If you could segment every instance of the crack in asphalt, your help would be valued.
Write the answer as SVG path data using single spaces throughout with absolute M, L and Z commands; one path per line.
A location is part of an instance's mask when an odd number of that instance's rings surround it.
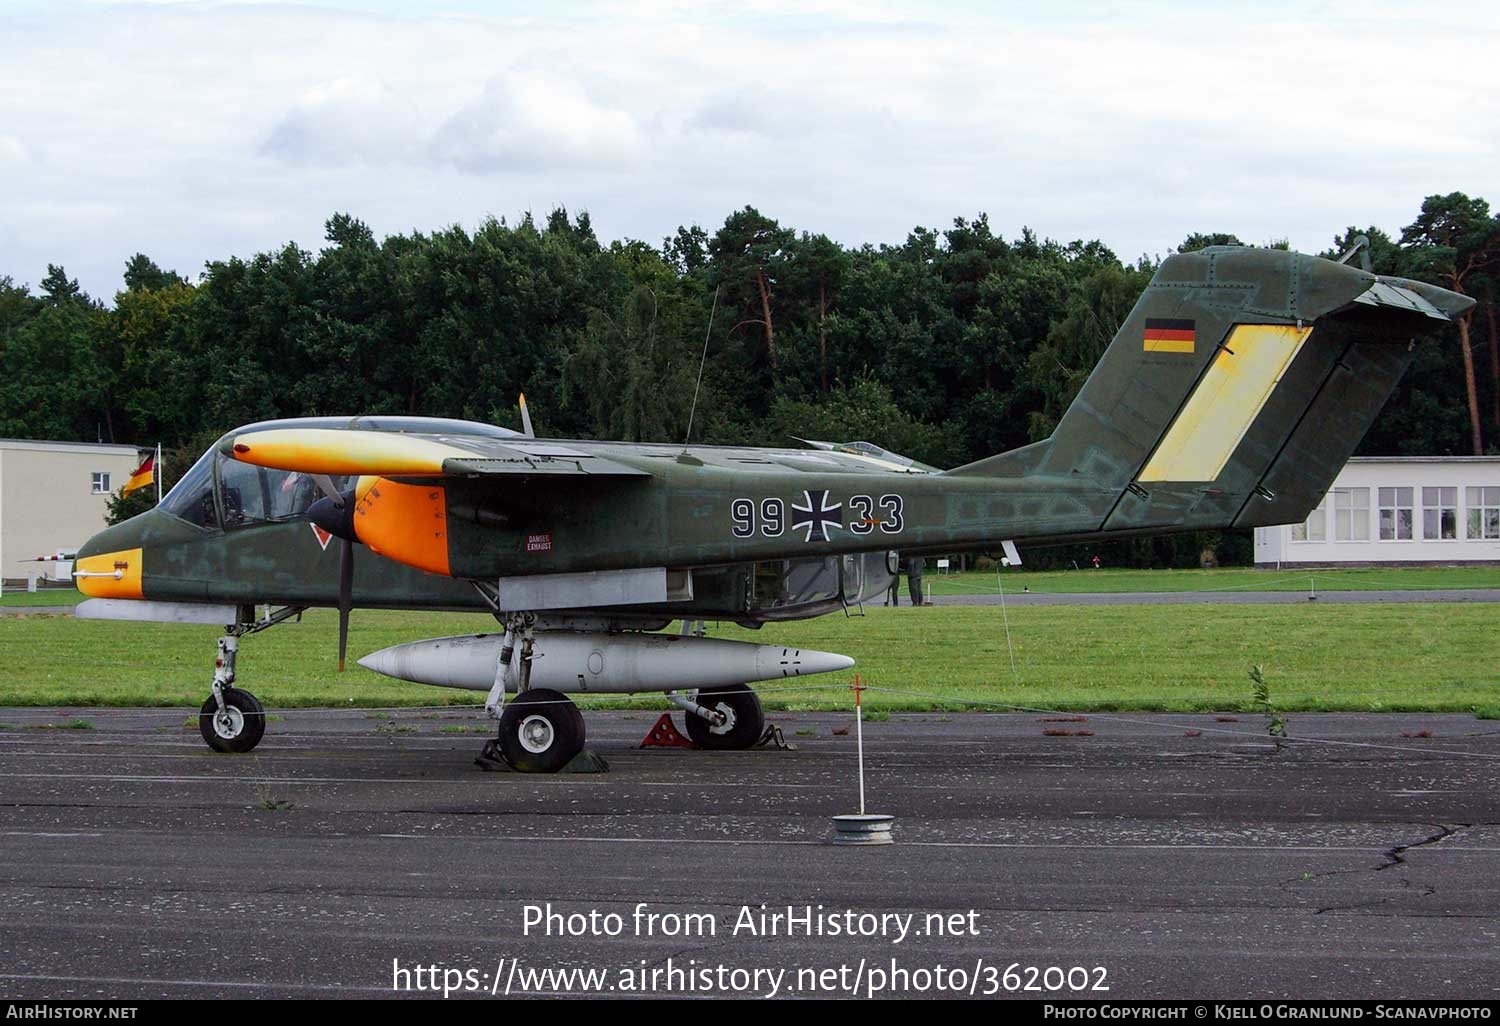
M 1418 841 L 1409 844 L 1396 846 L 1383 852 L 1383 856 L 1389 860 L 1386 865 L 1376 867 L 1375 871 L 1379 872 L 1397 866 L 1406 864 L 1405 854 L 1415 849 L 1436 843 L 1473 827 L 1472 822 L 1450 826 L 1439 825 L 1437 831 Z
M 1296 884 L 1342 876 L 1384 871 L 1408 865 L 1406 855 L 1413 850 L 1438 843 L 1474 827 L 1474 823 L 1460 823 L 1451 825 L 1440 824 L 1430 827 L 1427 835 L 1409 843 L 1392 846 L 1379 852 L 1384 862 L 1376 866 L 1316 873 L 1284 881 L 1279 888 L 1284 889 Z M 1376 909 L 1395 900 L 1395 896 L 1388 895 L 1368 902 L 1317 907 L 1313 915 Z M 1417 885 L 1403 877 L 1400 881 L 1401 887 L 1408 890 L 1418 890 L 1418 897 L 1428 897 L 1437 893 L 1437 887 L 1428 884 Z M 1436 918 L 1447 918 L 1446 914 L 1438 914 Z

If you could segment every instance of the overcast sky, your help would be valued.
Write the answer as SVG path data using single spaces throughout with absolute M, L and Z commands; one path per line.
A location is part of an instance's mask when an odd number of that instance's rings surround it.
M 713 228 L 747 202 L 795 229 L 826 233 L 847 244 L 900 242 L 914 225 L 942 227 L 983 210 L 1007 238 L 1027 224 L 1048 238 L 1100 238 L 1124 258 L 1169 252 L 1188 232 L 1217 230 L 1317 251 L 1349 223 L 1400 231 L 1428 194 L 1461 190 L 1500 202 L 1500 7 L 1490 3 L 1198 3 L 1138 2 L 1022 4 L 856 0 L 600 3 L 344 0 L 279 3 L 0 0 L 0 274 L 34 285 L 57 262 L 101 298 L 119 289 L 124 261 L 137 250 L 194 278 L 206 261 L 294 242 L 318 250 L 326 217 L 347 210 L 384 234 L 552 209 L 588 210 L 601 237 L 659 240 L 683 223 Z

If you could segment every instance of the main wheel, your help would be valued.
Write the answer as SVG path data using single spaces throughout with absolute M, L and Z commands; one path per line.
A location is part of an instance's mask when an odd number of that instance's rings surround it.
M 715 724 L 691 712 L 685 717 L 687 732 L 691 740 L 702 749 L 741 750 L 755 745 L 765 733 L 765 715 L 758 695 L 745 684 L 726 687 L 699 689 L 697 698 L 698 704 L 724 715 L 723 723 Z
M 582 750 L 585 739 L 585 729 L 582 716 L 576 705 L 562 693 L 548 689 L 536 688 L 523 692 L 505 706 L 499 724 L 499 745 L 505 761 L 520 772 L 558 772 Z
M 252 751 L 262 738 L 265 730 L 265 714 L 262 706 L 252 693 L 238 688 L 224 688 L 223 693 L 224 707 L 221 714 L 216 699 L 211 695 L 201 708 L 199 719 L 200 733 L 211 749 L 222 753 L 242 753 Z

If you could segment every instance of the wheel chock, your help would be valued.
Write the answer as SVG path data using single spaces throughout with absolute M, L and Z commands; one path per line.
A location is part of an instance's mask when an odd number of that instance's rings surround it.
M 753 747 L 784 751 L 796 751 L 796 746 L 786 741 L 784 735 L 778 725 L 768 725 L 761 738 Z
M 639 747 L 643 749 L 648 748 L 680 748 L 693 749 L 697 746 L 676 728 L 670 714 L 664 713 L 649 730 Z
M 566 774 L 592 774 L 609 772 L 610 767 L 606 759 L 591 749 L 584 748 L 558 772 Z
M 487 772 L 512 772 L 512 768 L 505 762 L 498 743 L 498 739 L 489 739 L 484 745 L 479 756 L 474 761 L 479 768 Z
M 610 767 L 606 759 L 591 749 L 583 748 L 558 772 L 566 774 L 592 774 L 609 772 Z M 487 772 L 512 773 L 517 771 L 504 760 L 496 740 L 492 739 L 486 743 L 481 753 L 474 761 L 479 768 Z

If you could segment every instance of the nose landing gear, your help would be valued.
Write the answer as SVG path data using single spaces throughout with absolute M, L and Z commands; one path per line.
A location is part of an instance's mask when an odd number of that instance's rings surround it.
M 263 738 L 266 722 L 264 708 L 256 697 L 247 690 L 233 687 L 239 638 L 265 629 L 302 614 L 305 607 L 285 607 L 271 611 L 259 619 L 255 618 L 255 607 L 246 605 L 239 608 L 239 622 L 226 627 L 226 633 L 219 638 L 211 694 L 199 710 L 200 735 L 212 750 L 222 753 L 244 753 L 253 750 Z

